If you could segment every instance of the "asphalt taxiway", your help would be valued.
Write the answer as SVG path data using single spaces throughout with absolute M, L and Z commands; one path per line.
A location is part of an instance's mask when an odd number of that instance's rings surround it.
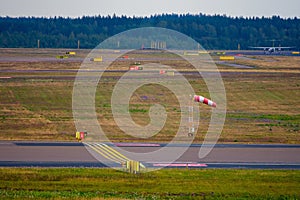
M 143 160 L 143 154 L 150 152 L 154 152 L 162 148 L 167 148 L 172 152 L 187 147 L 183 144 L 175 144 L 171 145 L 155 143 L 117 143 L 113 144 L 97 143 L 53 142 L 33 142 L 11 141 L 0 141 L 0 167 L 105 167 L 110 166 L 117 167 L 121 167 L 122 162 L 128 159 L 128 152 L 133 152 L 141 155 L 134 158 L 129 158 L 140 161 L 147 167 L 173 167 L 178 168 L 182 167 L 197 168 L 228 168 L 269 169 L 300 169 L 300 145 L 283 145 L 279 144 L 275 145 L 261 144 L 216 144 L 208 155 L 200 159 L 198 155 L 200 150 L 201 144 L 195 144 L 188 146 L 187 150 L 178 159 L 173 162 L 166 162 L 166 155 L 162 154 L 157 158 L 151 161 L 147 160 Z M 93 154 L 98 154 L 97 160 Z

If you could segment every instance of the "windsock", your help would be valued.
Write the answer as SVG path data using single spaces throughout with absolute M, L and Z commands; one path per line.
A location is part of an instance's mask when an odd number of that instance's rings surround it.
M 216 107 L 216 103 L 202 96 L 194 95 L 194 101 L 197 102 L 201 102 L 210 106 L 215 107 Z

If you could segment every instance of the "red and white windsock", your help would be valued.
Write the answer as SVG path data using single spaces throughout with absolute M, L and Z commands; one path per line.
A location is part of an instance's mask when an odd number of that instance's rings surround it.
M 216 103 L 202 96 L 194 95 L 194 101 L 197 102 L 201 102 L 210 106 L 215 107 L 216 107 Z

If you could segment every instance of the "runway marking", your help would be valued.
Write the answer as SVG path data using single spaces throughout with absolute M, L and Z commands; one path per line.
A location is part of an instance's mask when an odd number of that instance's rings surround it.
M 109 145 L 103 144 L 96 144 L 100 146 L 101 146 L 108 151 L 110 151 L 112 154 L 113 155 L 117 158 L 118 158 L 123 161 L 131 160 L 125 156 L 111 147 L 107 146 Z
M 207 167 L 207 164 L 197 163 L 153 163 L 153 166 L 156 167 Z
M 113 160 L 109 157 L 104 153 L 103 153 L 96 148 L 97 147 L 92 146 L 92 144 L 90 144 L 86 143 L 84 144 L 88 146 L 96 152 L 100 154 L 102 156 L 109 160 Z M 117 162 L 115 160 L 112 161 Z
M 114 149 L 106 144 L 102 143 L 85 143 L 87 142 L 83 143 L 88 146 L 96 152 L 107 159 L 112 161 L 118 163 L 122 164 L 123 163 L 130 160 L 129 158 L 128 158 L 124 155 Z
M 125 147 L 160 147 L 160 144 L 152 143 L 115 143 L 116 146 Z

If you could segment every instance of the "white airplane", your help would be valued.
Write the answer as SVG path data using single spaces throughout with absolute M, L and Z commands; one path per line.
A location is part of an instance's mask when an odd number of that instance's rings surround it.
M 273 53 L 282 51 L 283 50 L 292 49 L 295 47 L 283 47 L 277 46 L 279 47 L 250 47 L 248 48 L 257 49 L 264 50 L 265 54 L 270 53 L 270 54 Z
M 281 40 L 271 39 L 273 40 L 269 40 L 267 41 L 271 41 L 273 45 L 272 46 L 268 46 L 264 47 L 263 46 L 259 47 L 250 47 L 248 48 L 257 49 L 264 50 L 265 54 L 269 53 L 269 54 L 282 51 L 283 50 L 292 49 L 296 47 L 283 47 L 279 46 L 275 47 L 275 43 L 276 41 L 280 41 Z

